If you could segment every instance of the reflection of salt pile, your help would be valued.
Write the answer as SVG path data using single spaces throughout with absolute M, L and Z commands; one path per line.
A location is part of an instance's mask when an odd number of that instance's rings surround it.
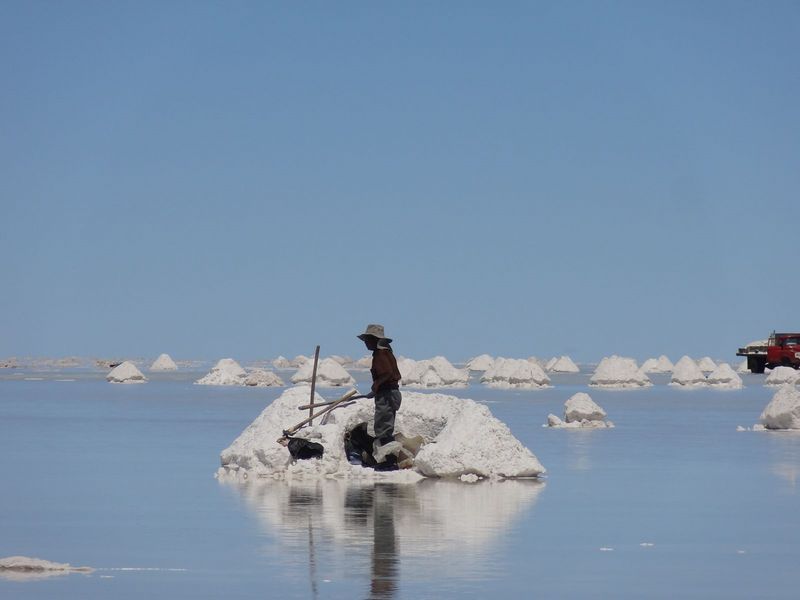
M 244 385 L 247 374 L 243 368 L 233 359 L 229 358 L 223 358 L 218 361 L 208 374 L 195 382 L 197 385 Z
M 289 360 L 285 357 L 280 354 L 277 358 L 272 361 L 272 365 L 274 368 L 283 369 L 291 368 L 291 364 Z
M 795 384 L 798 379 L 798 371 L 790 367 L 782 366 L 778 366 L 769 373 L 765 380 L 765 385 L 772 386 L 777 386 L 787 384 Z
M 487 407 L 470 400 L 445 395 L 404 392 L 401 407 L 397 414 L 395 431 L 410 437 L 421 435 L 426 443 L 416 456 L 413 471 L 377 472 L 348 462 L 344 448 L 344 434 L 363 422 L 367 422 L 370 435 L 374 416 L 374 402 L 364 399 L 332 411 L 327 419 L 321 419 L 311 428 L 302 429 L 297 435 L 318 441 L 325 449 L 322 459 L 292 461 L 288 449 L 277 442 L 284 429 L 299 421 L 298 406 L 308 403 L 310 391 L 308 386 L 289 388 L 259 415 L 221 455 L 222 468 L 218 472 L 219 476 L 261 476 L 283 478 L 335 476 L 344 477 L 394 477 L 407 480 L 424 476 L 456 478 L 470 473 L 483 477 L 527 477 L 542 474 L 544 469 L 535 456 L 516 439 L 505 425 L 494 417 Z M 317 394 L 315 402 L 325 401 Z
M 316 381 L 316 385 L 322 387 L 329 387 L 348 386 L 352 385 L 356 382 L 351 375 L 337 362 L 331 358 L 326 358 L 319 361 L 317 368 Z M 291 381 L 296 384 L 299 383 L 310 383 L 313 376 L 313 370 L 314 364 L 313 360 L 309 360 L 292 376 Z
M 170 356 L 168 354 L 162 353 L 152 364 L 150 367 L 150 371 L 172 371 L 177 370 L 177 366 Z
M 547 369 L 548 371 L 558 373 L 577 373 L 581 371 L 569 356 L 565 355 L 553 360 L 552 364 L 548 363 L 550 365 Z
M 546 426 L 560 428 L 599 428 L 614 427 L 612 422 L 603 420 L 606 416 L 606 412 L 598 405 L 594 402 L 588 394 L 584 393 L 577 393 L 568 399 L 565 404 L 564 416 L 564 420 L 552 414 L 548 415 L 548 422 Z
M 674 365 L 673 373 L 670 384 L 674 386 L 693 387 L 707 385 L 707 380 L 697 363 L 688 356 L 684 356 Z
M 485 371 L 489 369 L 493 366 L 494 362 L 494 358 L 487 354 L 483 354 L 473 358 L 467 362 L 466 368 L 470 371 Z
M 604 357 L 598 365 L 594 373 L 590 379 L 589 385 L 597 387 L 624 388 L 633 388 L 651 386 L 652 384 L 647 375 L 642 372 L 634 359 L 613 355 L 610 357 Z
M 697 364 L 701 371 L 706 372 L 711 372 L 715 369 L 717 365 L 715 363 L 710 357 L 706 356 L 699 360 L 698 360 Z
M 311 481 L 248 481 L 244 483 L 228 483 L 244 497 L 246 506 L 257 519 L 264 531 L 292 556 L 299 556 L 308 551 L 310 540 L 324 540 L 334 555 L 347 558 L 325 563 L 326 576 L 335 581 L 348 581 L 356 573 L 369 573 L 376 560 L 391 561 L 400 560 L 390 552 L 396 547 L 402 554 L 402 579 L 412 581 L 437 581 L 441 576 L 439 560 L 418 560 L 446 556 L 448 577 L 473 577 L 485 567 L 485 561 L 495 543 L 500 543 L 523 515 L 528 523 L 538 495 L 546 486 L 539 480 L 484 481 L 473 486 L 446 480 L 424 480 L 412 486 L 381 482 L 326 479 Z M 380 584 L 387 590 L 391 584 L 391 569 L 383 575 Z M 363 594 L 355 597 L 379 597 Z M 374 558 L 379 551 L 382 558 Z
M 522 359 L 515 359 L 498 357 L 492 367 L 484 373 L 480 381 L 490 387 L 505 388 L 512 388 L 535 389 L 550 387 L 550 379 L 539 365 L 528 360 Z
M 73 567 L 67 563 L 58 563 L 36 558 L 21 556 L 10 556 L 12 557 L 0 558 L 0 577 L 14 581 L 26 581 L 68 574 L 72 572 L 90 573 L 94 570 L 89 567 Z
M 716 388 L 729 389 L 736 389 L 741 388 L 743 384 L 741 379 L 727 362 L 716 365 L 718 366 L 708 375 L 706 380 L 709 385 Z
M 259 387 L 266 387 L 283 386 L 285 385 L 282 379 L 273 372 L 261 369 L 252 369 L 247 375 L 244 381 L 244 385 Z
M 416 361 L 409 359 L 401 359 L 398 364 L 404 386 L 433 388 L 446 387 L 466 387 L 470 376 L 466 369 L 456 369 L 445 357 L 437 356 L 431 359 Z
M 642 365 L 641 370 L 645 373 L 668 373 L 673 370 L 674 366 L 668 357 L 662 354 L 658 359 L 654 358 L 647 359 Z
M 775 394 L 770 402 L 765 408 L 760 417 L 761 424 L 768 429 L 800 429 L 800 392 L 793 385 L 784 385 Z
M 134 362 L 126 361 L 113 369 L 106 377 L 107 381 L 114 383 L 130 384 L 137 383 L 143 383 L 148 382 L 146 378 L 133 363 Z

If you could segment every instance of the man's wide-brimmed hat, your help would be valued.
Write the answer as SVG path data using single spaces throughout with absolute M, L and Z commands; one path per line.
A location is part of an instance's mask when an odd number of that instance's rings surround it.
M 363 341 L 367 337 L 373 337 L 377 338 L 381 340 L 385 340 L 389 343 L 391 343 L 392 339 L 385 336 L 384 329 L 383 325 L 377 324 L 369 324 L 366 328 L 365 333 L 356 336 Z

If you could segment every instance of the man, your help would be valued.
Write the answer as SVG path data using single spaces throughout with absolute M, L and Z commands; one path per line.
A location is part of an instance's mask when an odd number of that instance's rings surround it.
M 397 469 L 397 453 L 402 446 L 394 440 L 394 426 L 396 413 L 401 404 L 401 394 L 399 390 L 399 384 L 401 377 L 391 346 L 392 339 L 385 337 L 383 325 L 369 324 L 363 334 L 357 336 L 373 354 L 371 372 L 373 383 L 368 398 L 374 398 L 375 402 L 374 432 L 375 438 L 373 456 L 381 469 Z

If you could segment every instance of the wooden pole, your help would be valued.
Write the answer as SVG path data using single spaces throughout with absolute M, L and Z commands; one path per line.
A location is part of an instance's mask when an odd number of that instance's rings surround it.
M 315 400 L 315 391 L 316 379 L 319 355 L 321 346 L 317 345 L 315 351 L 311 385 L 310 403 L 309 410 L 309 424 L 313 426 L 313 407 Z

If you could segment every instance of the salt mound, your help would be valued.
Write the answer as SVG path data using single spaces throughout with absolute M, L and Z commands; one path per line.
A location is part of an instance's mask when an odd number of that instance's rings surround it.
M 715 363 L 711 358 L 706 356 L 699 360 L 697 364 L 701 371 L 706 372 L 711 372 L 715 369 L 717 365 Z
M 557 359 L 548 369 L 548 371 L 559 373 L 577 373 L 581 371 L 571 359 L 569 356 L 564 355 Z
M 337 362 L 331 358 L 325 358 L 319 362 L 317 369 L 316 385 L 322 387 L 327 387 L 350 386 L 355 384 L 354 378 Z M 313 372 L 313 360 L 309 360 L 292 376 L 291 381 L 296 384 L 299 383 L 311 383 Z
M 223 358 L 218 361 L 208 374 L 195 382 L 197 385 L 244 385 L 247 374 L 243 368 L 233 359 L 229 358 Z
M 513 388 L 536 389 L 550 387 L 550 380 L 540 366 L 533 362 L 523 359 L 514 359 L 497 357 L 492 368 L 486 371 L 480 381 L 490 387 L 503 388 Z
M 552 357 L 545 363 L 544 368 L 545 371 L 551 371 L 553 366 L 557 361 L 558 360 L 556 357 Z
M 613 355 L 610 357 L 606 357 L 601 360 L 590 380 L 589 386 L 599 387 L 622 388 L 631 388 L 651 386 L 652 384 L 647 375 L 642 372 L 634 359 Z
M 775 394 L 770 402 L 765 408 L 760 417 L 760 421 L 767 429 L 800 429 L 800 392 L 793 385 L 783 385 Z
M 290 367 L 295 368 L 300 368 L 306 364 L 306 363 L 310 361 L 314 362 L 312 358 L 302 355 L 298 355 L 290 361 Z
M 718 365 L 713 372 L 708 375 L 707 380 L 709 385 L 716 388 L 731 389 L 740 389 L 743 385 L 742 380 L 736 373 L 729 364 L 723 362 Z
M 173 360 L 168 354 L 162 353 L 152 364 L 150 368 L 151 371 L 172 371 L 177 370 L 177 366 Z
M 372 364 L 372 355 L 367 355 L 357 360 L 353 364 L 353 368 L 364 369 L 370 369 Z
M 469 379 L 469 372 L 465 369 L 456 369 L 445 357 L 437 356 L 428 360 L 413 361 L 412 359 L 402 359 L 398 363 L 398 367 L 401 373 L 403 385 L 411 387 L 438 388 L 443 387 L 466 387 Z
M 292 461 L 289 450 L 277 442 L 283 431 L 303 418 L 297 407 L 308 402 L 310 390 L 308 386 L 289 388 L 259 415 L 221 455 L 221 467 L 218 471 L 218 477 L 254 477 L 295 478 L 332 476 L 346 478 L 370 477 L 412 479 L 424 476 L 457 478 L 468 473 L 490 478 L 513 477 L 533 477 L 545 472 L 538 459 L 513 436 L 507 426 L 494 417 L 487 407 L 470 400 L 446 395 L 404 392 L 401 408 L 397 413 L 395 431 L 410 437 L 421 435 L 425 441 L 415 458 L 413 470 L 380 473 L 348 462 L 343 445 L 344 434 L 365 421 L 371 435 L 374 418 L 374 401 L 363 399 L 332 411 L 327 418 L 320 418 L 314 427 L 301 430 L 297 435 L 321 443 L 325 454 L 319 459 Z M 317 394 L 315 402 L 325 401 Z
M 344 367 L 353 363 L 353 359 L 348 356 L 332 355 L 329 357 Z
M 291 364 L 289 360 L 285 357 L 280 354 L 277 358 L 272 361 L 272 365 L 274 368 L 283 369 L 291 368 Z
M 91 573 L 93 569 L 89 567 L 73 567 L 67 563 L 58 563 L 36 558 L 21 556 L 10 556 L 12 557 L 0 558 L 0 577 L 16 581 L 23 581 L 43 578 L 56 575 L 63 575 L 73 572 Z
M 668 373 L 673 370 L 674 366 L 668 357 L 662 354 L 658 359 L 654 358 L 647 359 L 642 365 L 641 370 L 645 373 Z
M 285 385 L 282 379 L 273 372 L 261 369 L 252 369 L 247 375 L 244 381 L 244 385 L 260 387 L 272 387 L 276 386 L 280 387 Z
M 544 361 L 535 356 L 531 356 L 526 359 L 527 361 L 537 365 L 538 366 L 542 369 L 545 370 L 546 362 L 548 361 Z
M 15 358 L 10 358 L 5 360 L 0 360 L 0 369 L 12 369 L 19 368 L 19 364 Z
M 696 362 L 688 356 L 684 356 L 674 365 L 673 374 L 669 385 L 689 387 L 703 386 L 708 384 L 705 376 Z
M 565 404 L 564 420 L 552 414 L 548 415 L 548 421 L 547 426 L 561 428 L 597 428 L 614 427 L 613 423 L 604 421 L 606 413 L 601 407 L 594 402 L 588 394 L 584 393 L 577 393 L 568 399 Z
M 787 384 L 795 384 L 798 379 L 798 371 L 790 367 L 782 366 L 778 366 L 769 373 L 765 380 L 765 385 L 772 386 L 777 386 Z
M 113 369 L 106 377 L 107 381 L 114 383 L 130 384 L 137 383 L 143 383 L 148 382 L 146 378 L 138 369 L 132 361 L 125 361 Z
M 469 371 L 485 371 L 489 369 L 493 366 L 494 362 L 494 358 L 487 354 L 483 354 L 473 358 L 467 362 L 466 367 Z

